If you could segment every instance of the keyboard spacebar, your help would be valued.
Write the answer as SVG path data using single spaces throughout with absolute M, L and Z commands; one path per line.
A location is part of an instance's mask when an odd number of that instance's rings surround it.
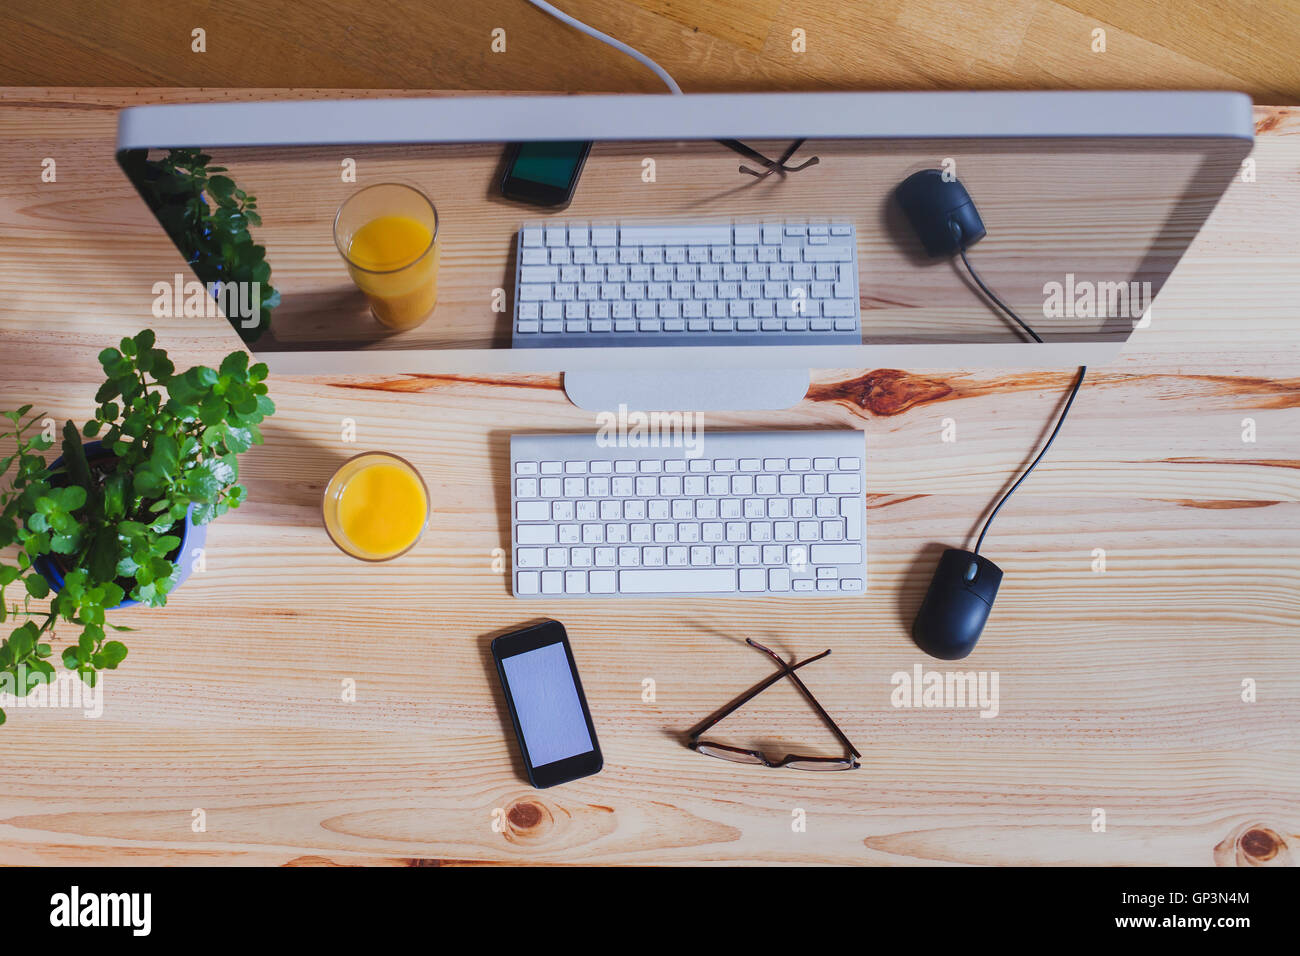
M 688 244 L 729 245 L 733 239 L 730 225 L 633 226 L 625 225 L 620 227 L 619 236 L 620 245 L 647 245 Z
M 722 593 L 737 591 L 737 578 L 735 569 L 633 569 L 619 571 L 619 593 L 663 593 L 680 592 L 703 593 Z

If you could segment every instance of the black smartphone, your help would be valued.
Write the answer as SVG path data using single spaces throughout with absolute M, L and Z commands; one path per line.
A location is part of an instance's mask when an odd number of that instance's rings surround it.
M 545 788 L 597 773 L 603 767 L 603 759 L 565 629 L 558 621 L 549 621 L 494 639 L 491 646 L 529 778 L 534 787 Z
M 510 144 L 507 156 L 506 168 L 501 184 L 501 192 L 505 197 L 539 206 L 559 208 L 569 205 L 592 143 L 573 141 L 536 141 Z

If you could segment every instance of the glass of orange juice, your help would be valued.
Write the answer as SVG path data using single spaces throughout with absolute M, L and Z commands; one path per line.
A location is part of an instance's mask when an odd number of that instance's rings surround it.
M 367 297 L 374 317 L 385 326 L 397 330 L 411 329 L 423 323 L 433 311 L 437 300 L 437 283 L 440 253 L 437 212 L 431 200 L 417 188 L 396 182 L 368 186 L 352 194 L 339 208 L 334 221 L 334 240 L 355 284 Z
M 430 512 L 429 498 L 424 481 L 414 467 L 404 459 L 386 452 L 368 452 L 356 456 L 343 463 L 327 484 L 322 501 L 323 520 L 328 534 L 335 544 L 348 555 L 367 561 L 386 561 L 405 553 L 418 541 L 428 523 Z

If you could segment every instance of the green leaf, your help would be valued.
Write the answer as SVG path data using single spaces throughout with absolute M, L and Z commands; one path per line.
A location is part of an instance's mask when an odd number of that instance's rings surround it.
M 9 639 L 9 644 L 16 662 L 26 656 L 35 648 L 38 632 L 36 625 L 29 621 L 11 632 Z
M 92 486 L 92 481 L 81 435 L 73 422 L 67 421 L 64 426 L 62 447 L 64 462 L 70 481 L 82 490 L 82 504 L 85 500 L 85 494 Z
M 80 484 L 52 490 L 50 494 L 57 499 L 60 508 L 65 512 L 69 513 L 77 510 L 85 505 L 87 498 L 87 489 Z
M 197 501 L 211 502 L 217 497 L 224 486 L 224 482 L 217 476 L 216 469 L 220 463 L 216 460 L 211 460 L 198 466 L 190 471 L 185 480 L 185 487 L 193 499 Z
M 115 528 L 100 528 L 91 543 L 88 560 L 90 576 L 96 581 L 112 581 L 116 576 L 116 570 L 119 557 L 118 537 Z
M 36 574 L 28 575 L 24 580 L 24 584 L 29 595 L 38 599 L 42 599 L 48 596 L 50 592 L 50 586 L 43 576 Z
M 109 641 L 103 645 L 103 666 L 109 669 L 115 669 L 126 658 L 128 651 L 125 645 L 117 641 Z
M 165 434 L 160 436 L 154 441 L 153 452 L 150 458 L 150 465 L 161 475 L 168 475 L 173 474 L 178 470 L 179 462 L 179 448 L 175 439 L 170 435 Z
M 79 533 L 73 534 L 56 534 L 50 537 L 50 547 L 53 552 L 60 554 L 74 554 L 80 545 L 81 537 Z
M 221 364 L 219 372 L 221 376 L 234 376 L 243 377 L 248 371 L 249 356 L 247 352 L 237 351 L 227 355 Z
M 106 479 L 103 491 L 103 498 L 104 516 L 111 520 L 119 519 L 125 514 L 126 506 L 126 492 L 129 476 L 123 472 L 117 470 Z
M 230 197 L 235 188 L 235 183 L 228 177 L 221 175 L 214 175 L 208 181 L 208 188 L 215 199 L 220 200 L 226 199 Z

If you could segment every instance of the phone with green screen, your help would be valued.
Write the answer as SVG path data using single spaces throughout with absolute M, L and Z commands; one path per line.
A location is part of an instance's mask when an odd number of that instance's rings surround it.
M 535 205 L 553 208 L 562 208 L 570 203 L 592 143 L 573 141 L 535 141 L 511 144 L 507 156 L 506 168 L 501 184 L 501 192 L 507 198 Z

